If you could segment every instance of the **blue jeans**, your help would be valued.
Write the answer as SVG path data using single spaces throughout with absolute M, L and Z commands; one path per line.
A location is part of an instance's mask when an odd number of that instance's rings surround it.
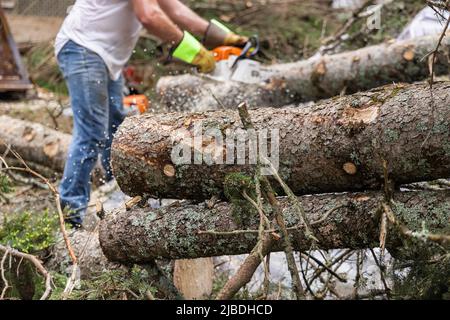
M 63 178 L 59 187 L 62 207 L 70 210 L 71 214 L 68 220 L 74 224 L 82 224 L 90 197 L 91 173 L 100 154 L 102 164 L 105 169 L 107 181 L 113 179 L 110 164 L 110 157 L 112 138 L 118 127 L 126 117 L 122 102 L 123 78 L 116 81 L 111 80 L 106 66 L 102 58 L 95 53 L 69 40 L 58 54 L 58 63 L 68 86 L 73 114 L 73 136 L 65 166 Z

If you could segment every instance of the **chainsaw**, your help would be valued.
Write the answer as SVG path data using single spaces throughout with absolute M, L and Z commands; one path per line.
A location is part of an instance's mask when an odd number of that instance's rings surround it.
M 206 76 L 219 81 L 234 81 L 251 84 L 261 83 L 270 78 L 273 73 L 270 69 L 265 67 L 259 62 L 254 59 L 260 50 L 259 40 L 257 36 L 252 36 L 243 48 L 231 46 L 221 46 L 212 50 L 216 61 L 216 67 L 214 71 Z
M 140 94 L 136 95 L 128 95 L 123 98 L 123 104 L 127 113 L 127 114 L 131 115 L 142 114 L 146 112 L 149 109 L 150 103 L 146 95 Z
M 150 102 L 146 95 L 140 93 L 138 88 L 139 84 L 143 82 L 143 77 L 139 73 L 134 66 L 128 65 L 123 70 L 123 76 L 125 80 L 124 85 L 123 92 L 124 96 L 123 101 L 123 105 L 127 114 L 128 115 L 144 114 L 150 107 Z

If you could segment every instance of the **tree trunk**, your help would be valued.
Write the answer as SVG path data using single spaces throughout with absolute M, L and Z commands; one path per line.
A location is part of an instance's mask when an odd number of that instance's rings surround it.
M 22 156 L 25 161 L 31 161 L 35 163 L 52 169 L 61 172 L 63 171 L 66 158 L 71 139 L 71 135 L 54 130 L 37 123 L 15 119 L 8 116 L 0 116 L 0 155 L 8 148 L 4 145 L 9 145 Z
M 258 85 L 252 85 L 229 81 L 225 82 L 216 81 L 206 77 L 188 75 L 165 77 L 161 78 L 157 85 L 157 90 L 162 99 L 162 104 L 170 111 L 196 111 L 215 110 L 225 108 L 236 108 L 239 103 L 245 100 L 251 105 L 261 107 L 279 107 L 294 103 L 321 99 L 338 95 L 344 90 L 348 93 L 366 90 L 394 82 L 411 82 L 424 79 L 429 75 L 428 62 L 421 59 L 435 49 L 438 39 L 435 35 L 401 42 L 391 42 L 339 54 L 313 58 L 297 62 L 270 66 L 274 73 L 268 80 Z M 436 68 L 436 74 L 448 74 L 448 60 L 446 56 L 450 42 L 450 38 L 444 38 Z M 217 100 L 221 101 L 220 105 Z
M 258 215 L 251 216 L 245 225 L 238 223 L 232 206 L 222 201 L 210 209 L 204 204 L 179 204 L 156 210 L 137 208 L 127 212 L 109 215 L 100 224 L 99 234 L 100 244 L 105 255 L 109 260 L 125 263 L 144 263 L 156 257 L 179 259 L 250 253 L 257 240 L 257 233 L 213 234 L 202 234 L 198 231 L 232 232 L 240 229 L 251 230 L 258 230 Z M 363 193 L 305 196 L 298 198 L 302 203 L 314 233 L 322 250 L 342 248 L 359 249 L 379 246 L 380 205 L 384 198 L 384 194 L 380 192 Z M 448 227 L 450 199 L 450 191 L 432 192 L 400 192 L 393 194 L 396 204 L 393 208 L 399 220 L 414 222 L 408 227 L 420 229 L 422 220 L 430 230 Z M 294 250 L 310 250 L 311 242 L 305 238 L 297 213 L 285 197 L 280 202 L 288 229 L 294 227 L 290 232 Z M 401 242 L 396 231 L 389 229 L 387 237 L 387 248 L 398 248 Z M 277 241 L 271 251 L 282 251 L 281 241 Z
M 450 101 L 450 82 L 435 83 L 433 89 L 434 105 L 427 84 L 383 87 L 372 91 L 324 101 L 308 108 L 266 108 L 249 111 L 258 133 L 264 133 L 263 129 L 269 129 L 268 136 L 278 133 L 273 129 L 279 129 L 279 171 L 281 176 L 296 194 L 301 194 L 378 189 L 384 184 L 383 161 L 387 161 L 389 177 L 399 184 L 450 177 L 450 141 L 449 137 Z M 242 127 L 237 110 L 221 110 L 212 112 L 189 114 L 174 113 L 159 115 L 151 114 L 128 118 L 119 129 L 114 141 L 112 151 L 112 165 L 118 184 L 124 192 L 132 196 L 150 196 L 158 198 L 193 199 L 208 199 L 212 196 L 223 195 L 224 181 L 232 173 L 240 172 L 253 175 L 255 157 L 249 159 L 248 140 L 245 146 L 245 162 L 226 158 L 236 154 L 235 148 L 227 150 L 221 143 L 221 136 L 212 139 L 209 129 L 216 129 L 219 135 L 234 136 L 247 138 L 252 134 L 236 130 Z M 189 156 L 187 164 L 182 164 L 170 154 L 177 154 L 181 146 L 187 146 L 184 155 L 201 155 L 195 159 L 202 164 L 195 164 Z M 202 141 L 191 138 L 201 120 L 204 135 Z M 224 165 L 217 161 L 209 161 L 214 155 L 223 160 Z M 276 144 L 277 138 L 275 134 L 267 150 Z

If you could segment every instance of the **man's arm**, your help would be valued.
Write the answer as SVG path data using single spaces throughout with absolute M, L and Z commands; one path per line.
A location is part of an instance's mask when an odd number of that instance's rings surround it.
M 183 39 L 183 32 L 166 14 L 160 6 L 158 0 L 131 0 L 132 2 L 135 13 L 138 19 L 149 32 L 163 41 L 168 43 L 177 44 Z
M 149 32 L 164 41 L 174 45 L 171 55 L 176 58 L 187 63 L 197 66 L 200 72 L 211 72 L 215 67 L 215 62 L 214 55 L 210 52 L 196 39 L 187 31 L 182 31 L 162 9 L 158 0 L 131 0 L 135 13 L 138 19 Z M 199 28 L 198 20 L 192 21 L 185 19 L 186 23 L 192 23 L 197 28 Z M 186 29 L 193 30 L 191 27 Z M 179 6 L 181 3 L 176 2 Z M 180 25 L 183 29 L 185 27 Z
M 248 41 L 247 37 L 236 34 L 216 20 L 207 21 L 202 18 L 185 5 L 180 0 L 157 0 L 161 8 L 179 27 L 192 33 L 201 36 L 203 39 L 203 43 L 207 48 L 211 49 L 221 45 L 238 46 L 242 46 Z
M 171 20 L 175 23 L 181 28 L 199 36 L 204 36 L 208 28 L 209 22 L 202 18 L 193 11 L 188 7 L 178 0 L 157 0 L 162 10 L 169 16 Z

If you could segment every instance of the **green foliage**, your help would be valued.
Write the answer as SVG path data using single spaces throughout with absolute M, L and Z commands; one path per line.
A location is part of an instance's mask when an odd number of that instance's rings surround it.
M 236 199 L 243 199 L 242 193 L 245 191 L 248 195 L 255 193 L 255 184 L 252 177 L 245 175 L 241 173 L 230 173 L 225 177 L 224 182 L 224 192 L 226 196 L 229 200 Z
M 243 196 L 244 191 L 250 198 L 254 199 L 256 198 L 255 183 L 253 178 L 241 173 L 230 173 L 225 177 L 224 182 L 224 193 L 227 198 L 232 204 L 232 211 L 233 217 L 235 221 L 238 225 L 247 225 L 250 221 L 252 216 L 256 216 L 257 212 L 255 208 Z
M 121 269 L 108 271 L 92 279 L 82 281 L 79 289 L 73 291 L 71 298 L 73 299 L 102 300 L 111 300 L 130 299 L 141 300 L 146 299 L 149 291 L 154 296 L 157 290 L 151 286 L 151 279 L 148 273 L 145 269 L 135 265 L 132 269 L 128 270 Z
M 5 217 L 3 225 L 0 229 L 0 242 L 8 245 L 23 252 L 30 253 L 38 252 L 51 246 L 55 240 L 55 233 L 58 227 L 58 218 L 56 214 L 46 211 L 41 214 L 30 212 L 25 212 L 21 214 L 15 214 L 9 219 Z
M 10 179 L 5 175 L 0 173 L 0 194 L 5 194 L 10 193 L 14 190 L 13 189 Z
M 414 232 L 414 237 L 403 238 L 403 247 L 394 253 L 395 261 L 392 270 L 392 278 L 394 283 L 393 296 L 403 299 L 450 299 L 450 260 L 449 245 L 440 244 L 427 240 L 426 236 L 430 233 L 439 234 L 449 234 L 450 230 L 449 220 L 450 216 L 450 208 L 446 204 L 438 205 L 427 211 L 427 220 L 424 213 L 414 208 L 407 208 L 400 203 L 395 203 L 393 208 L 399 220 Z M 425 223 L 426 219 L 429 223 Z
M 448 253 L 443 255 L 438 253 L 439 251 L 436 245 L 421 243 L 412 243 L 400 251 L 401 258 L 395 260 L 392 275 L 393 283 L 394 281 L 393 295 L 401 299 L 441 299 L 450 300 L 450 256 Z

